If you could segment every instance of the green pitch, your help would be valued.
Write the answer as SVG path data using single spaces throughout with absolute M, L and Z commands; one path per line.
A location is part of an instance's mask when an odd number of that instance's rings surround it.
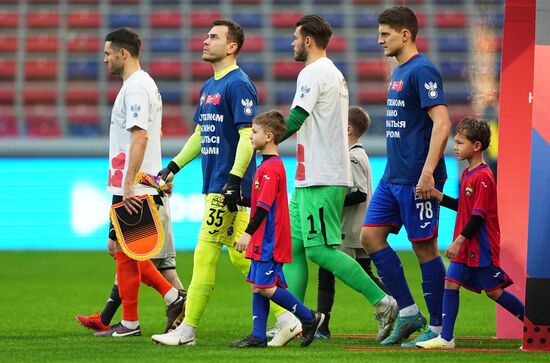
M 217 361 L 298 362 L 326 361 L 339 362 L 355 361 L 384 362 L 497 361 L 502 362 L 549 361 L 550 357 L 548 353 L 530 353 L 518 351 L 520 340 L 494 340 L 495 330 L 495 306 L 488 298 L 461 290 L 461 306 L 456 328 L 457 347 L 499 351 L 427 351 L 404 349 L 379 349 L 371 335 L 377 331 L 372 308 L 358 293 L 338 283 L 331 327 L 334 338 L 326 341 L 315 341 L 306 349 L 300 348 L 298 342 L 291 342 L 287 347 L 256 350 L 236 350 L 227 347 L 231 342 L 248 335 L 251 330 L 251 305 L 250 286 L 231 265 L 227 253 L 222 254 L 217 272 L 217 287 L 199 327 L 196 347 L 173 347 L 154 345 L 150 339 L 151 335 L 162 331 L 165 325 L 164 302 L 156 292 L 145 286 L 141 286 L 139 311 L 143 337 L 133 338 L 97 338 L 88 330 L 80 326 L 75 319 L 76 314 L 90 314 L 96 309 L 101 310 L 111 288 L 115 271 L 114 261 L 104 252 L 0 252 L 0 362 L 164 362 Z M 413 294 L 422 311 L 426 312 L 420 285 L 420 270 L 412 253 L 400 253 Z M 178 253 L 178 271 L 185 286 L 189 284 L 192 268 L 192 253 Z M 315 309 L 316 297 L 316 270 L 310 264 L 310 281 L 306 303 Z M 115 317 L 114 323 L 120 321 L 120 311 Z

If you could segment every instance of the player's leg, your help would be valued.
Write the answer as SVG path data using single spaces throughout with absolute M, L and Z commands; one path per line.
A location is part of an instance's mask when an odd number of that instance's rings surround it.
M 513 284 L 512 279 L 499 267 L 491 266 L 484 268 L 476 268 L 476 278 L 482 289 L 486 291 L 487 296 L 500 305 L 521 321 L 525 320 L 524 319 L 525 306 L 515 295 L 505 290 L 505 288 Z
M 370 257 L 357 257 L 356 260 L 363 269 L 369 276 L 377 285 L 380 289 L 386 293 L 386 294 L 391 295 L 391 294 L 382 281 L 376 274 L 372 269 L 372 261 Z M 365 251 L 365 255 L 367 255 Z
M 252 295 L 252 304 L 253 326 L 252 333 L 248 336 L 241 340 L 233 342 L 229 347 L 238 348 L 262 348 L 267 347 L 266 331 L 270 300 L 255 290 Z
M 330 338 L 330 333 L 329 322 L 335 294 L 335 276 L 329 271 L 319 266 L 318 275 L 317 307 L 317 310 L 325 315 L 324 323 L 319 328 L 318 333 L 318 337 L 327 339 Z

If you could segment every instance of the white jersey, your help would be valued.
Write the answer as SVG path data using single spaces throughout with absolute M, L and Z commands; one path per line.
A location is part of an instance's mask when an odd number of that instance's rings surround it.
M 296 92 L 291 108 L 299 106 L 310 114 L 297 133 L 297 168 L 295 180 L 295 187 L 324 186 L 352 186 L 352 181 L 350 163 L 348 155 L 347 129 L 349 100 L 347 85 L 344 77 L 330 59 L 323 57 L 305 67 L 298 76 Z
M 358 143 L 352 146 L 349 151 L 353 178 L 353 186 L 348 189 L 348 194 L 354 192 L 359 191 L 367 194 L 367 198 L 365 202 L 358 204 L 344 207 L 342 215 L 342 246 L 352 248 L 363 248 L 360 239 L 360 235 L 367 208 L 373 193 L 372 190 L 372 173 L 370 163 L 367 155 L 361 144 Z
M 123 186 L 128 165 L 128 161 L 131 142 L 131 128 L 138 127 L 147 131 L 148 139 L 143 161 L 139 170 L 154 175 L 162 168 L 160 138 L 161 134 L 162 104 L 161 96 L 153 79 L 144 70 L 139 70 L 124 81 L 114 103 L 111 116 L 109 144 L 109 170 L 108 191 L 115 195 L 123 195 Z M 135 185 L 135 195 L 152 194 L 157 194 L 156 189 Z

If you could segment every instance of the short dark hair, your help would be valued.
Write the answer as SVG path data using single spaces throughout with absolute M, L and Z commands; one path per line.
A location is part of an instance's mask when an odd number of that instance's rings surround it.
M 125 49 L 129 52 L 132 57 L 136 58 L 139 56 L 141 45 L 141 40 L 139 34 L 134 30 L 127 27 L 123 27 L 115 30 L 111 32 L 105 37 L 105 41 L 111 42 L 111 46 L 115 49 Z
M 296 23 L 296 27 L 301 26 L 301 33 L 303 37 L 310 36 L 313 38 L 317 46 L 323 49 L 326 49 L 332 34 L 332 30 L 331 26 L 328 21 L 324 18 L 320 16 L 316 15 L 305 15 Z
M 480 142 L 482 146 L 482 151 L 486 150 L 490 144 L 491 138 L 491 130 L 487 122 L 483 120 L 472 117 L 466 117 L 459 122 L 455 128 L 454 134 L 455 136 L 459 134 L 462 135 L 472 142 Z
M 212 27 L 215 26 L 224 26 L 228 27 L 227 38 L 229 42 L 235 42 L 237 45 L 237 49 L 234 55 L 237 55 L 241 49 L 244 42 L 245 37 L 244 32 L 241 26 L 237 23 L 231 20 L 227 19 L 217 19 L 212 23 Z
M 368 129 L 371 123 L 370 117 L 366 111 L 362 108 L 358 106 L 353 106 L 349 108 L 348 123 L 353 127 L 355 136 L 358 137 L 362 136 Z
M 384 24 L 389 26 L 396 31 L 400 31 L 405 28 L 411 32 L 412 40 L 415 41 L 418 31 L 419 27 L 417 18 L 414 12 L 410 8 L 402 6 L 396 6 L 385 10 L 379 15 L 378 20 L 378 24 Z
M 284 117 L 280 111 L 276 110 L 271 110 L 259 114 L 254 118 L 253 122 L 263 128 L 265 131 L 273 133 L 274 137 L 274 142 L 277 146 L 285 134 L 287 129 Z

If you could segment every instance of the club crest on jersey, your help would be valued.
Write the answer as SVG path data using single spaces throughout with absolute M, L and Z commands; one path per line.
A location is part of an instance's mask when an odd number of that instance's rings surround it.
M 133 104 L 135 105 L 131 105 L 130 109 L 131 109 L 134 118 L 138 118 L 140 110 L 141 110 L 141 106 L 137 104 Z
M 256 180 L 254 184 L 254 186 L 255 190 L 259 190 L 260 188 L 260 181 L 258 180 Z
M 390 83 L 390 89 L 393 91 L 402 91 L 404 82 L 401 80 L 399 81 L 394 81 Z
M 212 95 L 208 95 L 207 94 L 205 103 L 207 104 L 211 104 L 216 105 L 220 104 L 221 100 L 221 96 L 218 92 L 217 94 Z
M 306 85 L 302 85 L 300 89 L 301 95 L 300 93 L 300 98 L 304 99 L 303 98 L 307 95 L 306 94 L 310 92 L 311 88 L 310 87 Z
M 473 189 L 471 185 L 467 185 L 465 189 L 466 194 L 469 198 L 472 195 L 473 191 Z
M 249 99 L 241 99 L 241 103 L 244 107 L 244 113 L 249 116 L 252 115 L 253 110 L 252 109 L 253 105 L 253 101 Z
M 202 93 L 200 97 L 199 104 L 202 106 L 204 103 L 206 99 L 206 94 L 204 93 Z
M 438 87 L 437 82 L 428 82 L 430 83 L 425 83 L 424 86 L 428 91 L 428 97 L 432 99 L 433 99 L 437 98 L 438 94 L 437 89 Z

